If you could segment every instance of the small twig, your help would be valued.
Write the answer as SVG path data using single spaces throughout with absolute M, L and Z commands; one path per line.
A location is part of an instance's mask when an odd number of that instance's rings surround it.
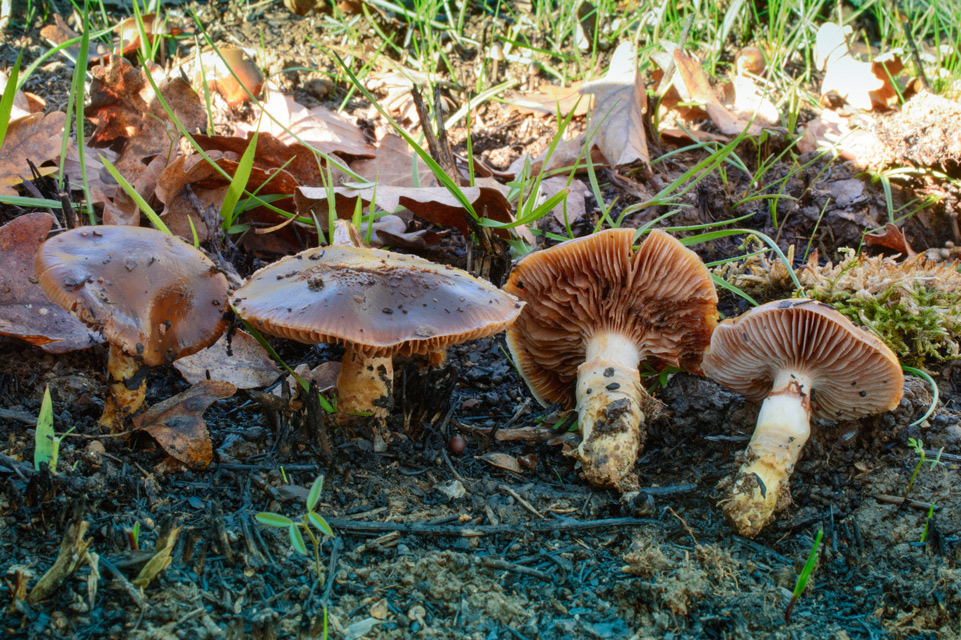
M 532 533 L 551 532 L 570 532 L 619 527 L 640 526 L 650 526 L 665 527 L 664 523 L 654 519 L 625 517 L 586 521 L 570 520 L 562 520 L 513 524 L 460 526 L 440 525 L 428 525 L 424 523 L 380 522 L 371 522 L 329 519 L 330 526 L 343 532 L 368 533 L 385 533 L 395 531 L 405 534 L 446 536 L 457 537 L 476 537 L 488 535 L 518 535 L 528 532 Z
M 107 569 L 140 609 L 143 609 L 145 605 L 139 589 L 132 584 L 120 570 L 115 567 L 109 560 L 101 556 L 99 561 L 100 565 Z
M 527 510 L 540 519 L 547 520 L 546 516 L 541 513 L 532 505 L 522 497 L 514 490 L 509 486 L 502 484 L 501 489 L 507 493 L 521 504 Z
M 535 569 L 519 565 L 497 558 L 486 556 L 479 559 L 480 564 L 488 568 L 509 571 L 515 573 L 532 576 L 545 581 L 552 581 L 551 575 L 545 572 Z
M 904 504 L 910 507 L 924 510 L 928 510 L 932 508 L 932 504 L 902 497 L 883 494 L 875 495 L 876 501 L 883 503 L 895 505 L 900 505 Z M 940 509 L 941 505 L 933 505 L 936 511 Z
M 330 554 L 328 566 L 328 573 L 323 595 L 320 601 L 322 608 L 327 608 L 329 602 L 333 587 L 337 569 L 337 564 L 339 560 L 340 551 L 342 547 L 342 541 L 340 537 L 335 537 Z

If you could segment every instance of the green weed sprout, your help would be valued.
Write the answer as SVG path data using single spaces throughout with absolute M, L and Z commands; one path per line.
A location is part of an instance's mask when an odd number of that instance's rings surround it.
M 41 465 L 46 463 L 51 473 L 56 474 L 61 439 L 74 430 L 73 427 L 60 436 L 56 436 L 54 432 L 52 403 L 48 385 L 45 390 L 38 417 L 35 435 L 35 445 L 34 460 L 35 470 L 40 471 Z
M 910 448 L 918 455 L 918 461 L 909 480 L 905 493 L 905 500 L 908 497 L 918 474 L 922 467 L 926 459 L 926 455 L 923 446 L 923 441 L 920 439 L 908 438 L 907 443 Z M 941 463 L 941 451 L 939 451 L 937 458 L 931 461 L 931 468 L 933 469 Z
M 920 540 L 922 544 L 926 542 L 929 530 L 929 525 L 934 513 L 935 505 L 936 504 L 932 503 L 929 508 L 925 521 L 925 523 L 922 534 Z
M 300 522 L 296 522 L 285 516 L 270 512 L 262 512 L 255 515 L 257 521 L 266 526 L 278 528 L 286 528 L 289 534 L 291 545 L 295 552 L 306 557 L 310 557 L 301 530 L 305 532 L 311 541 L 313 549 L 314 568 L 319 579 L 323 574 L 323 568 L 320 558 L 320 548 L 322 541 L 314 530 L 326 537 L 333 537 L 334 533 L 325 519 L 314 511 L 323 488 L 324 475 L 316 477 L 305 501 L 306 510 Z
M 784 619 L 786 624 L 789 624 L 792 611 L 797 601 L 804 590 L 810 577 L 814 570 L 817 557 L 817 553 L 823 534 L 823 529 L 819 529 L 817 535 L 806 562 L 798 578 L 791 598 L 785 610 Z

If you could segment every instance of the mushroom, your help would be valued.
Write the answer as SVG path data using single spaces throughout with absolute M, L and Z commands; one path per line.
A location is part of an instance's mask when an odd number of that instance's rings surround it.
M 663 232 L 654 231 L 635 249 L 635 229 L 613 229 L 574 240 L 528 255 L 516 265 L 504 289 L 527 303 L 517 322 L 508 330 L 507 341 L 515 362 L 536 399 L 543 405 L 556 402 L 569 409 L 576 404 L 583 440 L 577 451 L 587 478 L 593 485 L 627 489 L 637 480 L 628 476 L 646 437 L 644 407 L 652 401 L 640 384 L 639 365 L 642 361 L 658 369 L 672 365 L 696 372 L 716 321 L 717 296 L 710 274 L 697 255 Z
M 894 409 L 900 402 L 904 381 L 896 355 L 878 338 L 857 327 L 831 306 L 808 299 L 772 301 L 718 325 L 703 363 L 704 374 L 751 400 L 763 400 L 753 435 L 738 473 L 720 484 L 730 494 L 721 504 L 736 530 L 743 536 L 754 537 L 791 501 L 788 480 L 801 451 L 810 434 L 810 416 L 833 420 L 848 420 Z
M 233 304 L 238 314 L 262 332 L 304 343 L 343 343 L 345 350 L 337 384 L 338 408 L 341 413 L 371 415 L 381 420 L 387 417 L 392 403 L 393 355 L 428 355 L 438 365 L 447 346 L 499 333 L 516 319 L 522 306 L 515 298 L 500 291 L 496 287 L 461 270 L 415 257 L 362 247 L 337 245 L 311 249 L 285 258 L 256 272 L 236 293 Z
M 137 411 L 143 403 L 146 383 L 144 366 L 152 367 L 195 353 L 216 341 L 226 324 L 224 318 L 228 294 L 226 279 L 201 252 L 174 236 L 149 228 L 104 225 L 70 230 L 48 239 L 39 249 L 36 258 L 36 272 L 39 283 L 50 300 L 64 308 L 92 328 L 100 330 L 109 344 L 107 367 L 110 389 L 100 424 L 115 431 L 121 430 L 124 417 Z

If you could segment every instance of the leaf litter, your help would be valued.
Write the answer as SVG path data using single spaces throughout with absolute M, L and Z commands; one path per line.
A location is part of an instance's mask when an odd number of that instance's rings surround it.
M 325 467 L 332 498 L 321 503 L 324 511 L 343 518 L 335 528 L 349 545 L 332 559 L 330 623 L 335 631 L 372 637 L 397 637 L 423 630 L 431 633 L 454 619 L 484 634 L 507 628 L 532 637 L 564 637 L 586 633 L 598 637 L 627 637 L 632 633 L 715 633 L 714 623 L 728 630 L 771 630 L 777 616 L 769 605 L 778 598 L 777 588 L 789 578 L 790 561 L 804 551 L 806 531 L 825 513 L 829 513 L 842 561 L 861 565 L 891 550 L 891 540 L 900 540 L 894 566 L 871 567 L 871 581 L 880 583 L 885 568 L 899 575 L 924 571 L 924 587 L 907 580 L 900 581 L 898 607 L 916 617 L 906 620 L 886 611 L 867 617 L 873 587 L 866 587 L 867 597 L 854 596 L 843 584 L 863 582 L 864 576 L 823 574 L 823 582 L 810 601 L 815 620 L 860 633 L 862 628 L 838 620 L 836 611 L 825 619 L 819 607 L 838 593 L 851 600 L 847 611 L 875 633 L 907 623 L 933 627 L 946 619 L 923 605 L 931 585 L 954 578 L 957 570 L 950 563 L 933 570 L 913 545 L 915 523 L 901 514 L 880 524 L 875 520 L 882 511 L 870 496 L 879 490 L 894 491 L 902 472 L 872 454 L 875 474 L 851 480 L 861 490 L 857 499 L 843 487 L 828 497 L 817 489 L 830 485 L 838 467 L 861 469 L 863 453 L 843 436 L 827 436 L 823 447 L 831 447 L 832 462 L 828 464 L 806 455 L 798 472 L 804 483 L 795 489 L 796 504 L 784 527 L 754 548 L 730 542 L 723 526 L 713 515 L 713 503 L 703 497 L 732 463 L 716 444 L 732 434 L 749 433 L 756 408 L 743 406 L 738 399 L 708 382 L 679 374 L 660 393 L 673 412 L 649 445 L 658 454 L 640 462 L 641 477 L 652 478 L 652 492 L 690 481 L 698 487 L 698 498 L 654 497 L 658 503 L 672 505 L 678 522 L 642 525 L 644 535 L 634 536 L 641 524 L 621 532 L 609 524 L 602 534 L 584 533 L 574 540 L 563 530 L 568 523 L 591 519 L 605 520 L 642 514 L 640 499 L 625 507 L 584 488 L 572 463 L 547 446 L 521 439 L 506 448 L 496 429 L 517 420 L 512 431 L 533 430 L 540 410 L 523 412 L 527 392 L 499 353 L 497 341 L 486 341 L 456 350 L 448 357 L 461 369 L 455 379 L 458 392 L 468 397 L 452 415 L 433 403 L 444 399 L 439 382 L 424 398 L 406 396 L 411 385 L 397 383 L 399 405 L 408 416 L 411 404 L 421 403 L 430 408 L 417 415 L 437 416 L 426 422 L 427 437 L 397 430 L 398 440 L 383 459 L 365 449 L 366 435 L 338 433 L 335 466 Z M 150 477 L 130 476 L 109 457 L 67 446 L 65 461 L 85 469 L 91 478 L 82 490 L 95 510 L 103 501 L 103 479 L 111 478 L 111 514 L 117 501 L 140 519 L 156 513 L 185 516 L 195 524 L 223 500 L 232 510 L 226 518 L 207 518 L 200 526 L 186 528 L 182 546 L 175 536 L 155 547 L 163 553 L 156 565 L 190 566 L 226 598 L 195 618 L 175 616 L 194 632 L 229 615 L 274 631 L 292 631 L 291 622 L 314 596 L 298 593 L 298 604 L 292 605 L 283 589 L 304 577 L 295 562 L 283 560 L 284 542 L 250 530 L 244 516 L 249 505 L 271 499 L 275 488 L 287 486 L 286 473 L 302 474 L 295 482 L 306 487 L 321 467 L 312 450 L 325 431 L 326 417 L 310 411 L 311 397 L 308 393 L 301 404 L 280 409 L 265 403 L 260 413 L 254 392 L 243 392 L 212 405 L 209 431 L 200 414 L 227 390 L 212 381 L 233 373 L 245 384 L 276 379 L 261 350 L 244 337 L 251 350 L 239 358 L 221 345 L 201 354 L 200 364 L 183 364 L 195 386 L 184 391 L 180 378 L 151 382 L 153 393 L 161 395 L 151 411 L 163 406 L 167 413 L 149 415 L 150 428 L 159 444 L 179 462 L 165 461 L 141 445 L 126 448 L 107 442 L 110 453 L 130 457 L 141 468 L 154 467 Z M 507 162 L 494 164 L 503 167 L 516 158 L 513 169 L 492 174 L 496 181 L 480 183 L 466 191 L 485 217 L 511 222 L 518 185 L 502 183 L 568 166 L 562 175 L 544 180 L 534 197 L 538 203 L 566 188 L 567 220 L 579 234 L 590 230 L 599 220 L 602 196 L 613 213 L 660 191 L 697 156 L 690 153 L 661 162 L 660 155 L 685 139 L 713 143 L 730 141 L 752 123 L 747 134 L 779 149 L 784 144 L 781 112 L 786 102 L 776 100 L 770 77 L 760 78 L 763 69 L 740 62 L 729 80 L 709 78 L 699 60 L 706 52 L 694 46 L 676 46 L 668 53 L 677 67 L 665 96 L 654 95 L 645 60 L 622 65 L 626 55 L 619 48 L 607 73 L 587 87 L 594 100 L 582 99 L 580 109 L 590 108 L 589 119 L 576 112 L 568 134 L 546 168 L 536 154 L 518 158 L 519 150 L 530 146 L 515 126 L 536 118 L 549 123 L 559 100 L 564 100 L 563 113 L 571 106 L 572 91 L 585 89 L 575 84 L 531 95 L 549 114 L 531 115 L 512 121 L 504 112 L 518 113 L 513 109 L 481 107 L 477 113 L 492 134 L 509 123 Z M 436 189 L 419 161 L 417 181 L 413 179 L 414 156 L 406 142 L 373 133 L 386 127 L 372 111 L 351 105 L 355 117 L 345 116 L 321 106 L 305 106 L 269 85 L 264 95 L 265 108 L 226 105 L 214 111 L 215 122 L 208 123 L 196 82 L 190 92 L 185 84 L 170 90 L 171 81 L 157 70 L 151 71 L 165 95 L 183 101 L 179 110 L 196 115 L 187 128 L 192 133 L 207 131 L 208 124 L 223 136 L 197 139 L 228 175 L 235 175 L 252 131 L 261 131 L 248 190 L 282 198 L 271 203 L 287 213 L 312 213 L 326 226 L 326 194 L 312 193 L 307 209 L 295 208 L 295 195 L 322 185 L 326 167 L 267 115 L 272 115 L 310 145 L 333 154 L 368 181 L 377 182 L 377 192 L 334 170 L 335 200 L 340 217 L 352 217 L 358 208 L 365 217 L 372 209 L 376 218 L 398 210 L 402 216 L 374 227 L 374 235 L 395 245 L 403 244 L 457 261 L 473 228 L 459 202 Z M 219 212 L 228 180 L 210 168 L 183 142 L 146 88 L 141 70 L 108 57 L 118 80 L 130 80 L 128 88 L 105 99 L 110 88 L 96 87 L 97 142 L 121 150 L 117 164 L 142 197 L 158 208 L 177 233 L 190 241 L 195 229 L 203 246 L 224 253 L 244 275 L 280 254 L 293 253 L 316 242 L 313 214 L 268 234 L 226 235 L 217 229 Z M 740 199 L 751 203 L 752 189 L 763 187 L 732 170 L 722 182 L 712 176 L 670 204 L 685 209 L 677 218 L 706 223 L 725 219 L 729 212 L 758 214 L 751 222 L 799 255 L 809 239 L 831 259 L 840 239 L 861 237 L 866 231 L 883 229 L 881 221 L 892 215 L 877 187 L 845 166 L 827 164 L 830 176 L 819 175 L 820 165 L 799 170 L 785 163 L 776 167 L 777 178 L 785 177 L 786 192 L 798 201 L 774 200 L 775 206 L 738 204 Z M 815 98 L 827 96 L 821 109 L 805 108 L 799 116 L 810 134 L 801 153 L 832 149 L 866 167 L 896 167 L 908 165 L 915 171 L 955 171 L 951 119 L 943 117 L 955 103 L 929 108 L 928 126 L 909 132 L 906 121 L 879 134 L 876 126 L 887 118 L 907 117 L 910 110 L 924 103 L 920 93 L 901 105 L 865 73 L 877 78 L 877 54 L 870 60 L 861 59 L 844 45 L 823 58 L 837 69 L 847 68 L 864 80 L 842 96 L 838 89 L 815 91 Z M 941 274 L 947 283 L 956 245 L 946 245 L 954 231 L 935 210 L 904 219 L 866 241 L 880 251 L 916 248 L 920 254 L 941 256 Z M 892 416 L 900 431 L 892 435 L 879 422 L 862 424 L 856 443 L 873 449 L 900 437 L 925 401 L 924 393 L 908 385 L 905 405 Z M 141 216 L 130 200 L 109 181 L 100 181 L 94 200 L 104 203 L 103 219 L 138 224 Z M 447 539 L 436 551 L 432 539 L 399 530 L 369 536 L 350 529 L 370 523 L 459 528 L 471 534 Z M 316 370 L 339 358 L 338 347 L 303 348 L 280 342 L 282 354 L 302 371 Z M 913 192 L 939 195 L 950 207 L 951 189 L 931 176 L 892 186 L 895 206 L 906 206 Z M 948 481 L 931 477 L 926 487 L 941 508 L 937 522 L 949 522 L 957 507 L 950 497 Z M 937 413 L 925 433 L 926 442 L 951 447 L 951 410 Z M 275 227 L 288 218 L 260 206 L 246 211 L 240 221 L 262 230 Z M 380 85 L 398 101 L 387 109 L 415 130 L 417 119 L 404 104 L 409 89 L 398 83 L 396 90 Z M 555 532 L 545 537 L 526 532 L 532 516 L 527 506 L 556 518 Z M 57 142 L 55 153 L 26 155 L 47 174 L 55 170 L 63 127 L 50 135 Z M 4 171 L 17 176 L 11 184 L 15 195 L 46 187 L 44 181 L 15 182 L 29 171 L 24 167 Z M 466 432 L 468 449 L 476 449 L 476 456 L 459 456 L 447 444 L 448 433 Z M 704 256 L 729 257 L 737 246 L 723 239 L 699 248 Z M 563 206 L 557 205 L 549 223 L 534 223 L 534 230 L 563 234 Z M 660 209 L 641 210 L 625 219 L 625 225 L 639 226 L 666 212 Z M 33 386 L 15 361 L 5 375 L 15 378 L 26 399 Z M 247 607 L 247 602 L 262 604 L 268 583 L 270 592 L 281 595 L 270 603 L 288 618 L 262 608 Z M 943 391 L 949 399 L 958 393 L 950 364 L 943 369 Z M 147 594 L 166 588 L 167 574 L 152 571 Z M 136 502 L 113 477 L 143 488 L 144 502 Z M 511 526 L 511 545 L 505 548 L 496 534 L 472 533 Z M 846 263 L 842 271 L 823 276 L 837 285 L 859 268 Z M 45 517 L 43 503 L 24 503 L 33 523 Z M 678 551 L 677 541 L 695 537 L 696 558 Z M 706 538 L 727 546 L 716 555 L 697 540 Z M 179 475 L 183 466 L 212 467 L 210 472 Z M 791 280 L 771 267 L 764 277 L 781 283 Z M 66 387 L 55 391 L 58 412 L 70 392 Z M 477 463 L 500 458 L 512 472 Z M 59 500 L 76 497 L 76 489 L 61 485 Z M 240 548 L 247 549 L 239 567 L 227 568 Z M 16 104 L 21 118 L 32 108 L 23 96 Z M 66 357 L 61 362 L 82 372 L 86 363 Z M 22 446 L 11 440 L 5 454 L 19 457 Z M 173 486 L 178 513 L 161 491 Z M 227 565 L 218 565 L 219 557 L 205 561 L 208 550 L 222 553 Z M 266 554 L 273 555 L 274 576 L 265 574 Z M 557 240 L 527 235 L 526 242 L 549 244 Z M 111 548 L 104 533 L 97 532 L 97 548 Z M 909 144 L 912 135 L 931 133 L 920 145 Z M 155 612 L 146 616 L 147 625 L 166 622 Z M 153 113 L 165 136 L 142 116 Z M 524 502 L 498 489 L 505 482 Z M 455 480 L 467 491 L 445 493 Z M 871 103 L 869 112 L 858 112 L 865 95 Z M 861 530 L 868 533 L 854 534 L 859 522 L 877 524 Z M 740 147 L 738 157 L 750 159 L 754 151 Z M 937 597 L 952 605 L 953 594 L 939 592 Z M 220 484 L 222 478 L 236 474 L 237 484 Z M 847 139 L 861 137 L 861 146 L 844 146 Z M 462 145 L 464 129 L 455 129 L 451 134 Z M 411 368 L 397 367 L 408 379 L 416 378 Z M 588 154 L 594 164 L 592 178 L 585 168 Z M 617 581 L 609 580 L 628 563 L 626 573 Z M 533 143 L 545 149 L 549 136 Z M 217 482 L 206 482 L 208 474 L 219 474 Z M 587 186 L 587 179 L 600 181 L 597 188 Z M 742 611 L 740 617 L 732 613 L 732 602 Z M 688 464 L 691 448 L 698 465 Z M 737 570 L 740 565 L 753 567 L 753 572 Z M 459 169 L 461 177 L 467 175 L 465 162 Z M 887 114 L 874 111 L 879 105 L 889 110 Z M 650 114 L 659 100 L 660 114 Z M 468 158 L 466 149 L 458 148 L 461 158 Z M 192 553 L 198 541 L 204 551 Z M 730 300 L 728 313 L 738 309 Z M 896 268 L 885 261 L 883 270 Z M 957 534 L 947 525 L 948 537 Z M 671 91 L 679 95 L 672 105 Z M 265 441 L 273 443 L 267 454 Z

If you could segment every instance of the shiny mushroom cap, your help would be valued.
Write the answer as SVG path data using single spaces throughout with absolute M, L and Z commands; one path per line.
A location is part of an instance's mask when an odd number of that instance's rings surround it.
M 542 404 L 556 402 L 570 408 L 574 402 L 574 387 L 579 365 L 584 364 L 586 343 L 596 332 L 616 332 L 634 341 L 643 361 L 658 369 L 675 365 L 696 373 L 716 322 L 717 294 L 709 273 L 697 255 L 663 232 L 653 231 L 636 250 L 633 246 L 635 229 L 613 229 L 563 243 L 526 256 L 515 267 L 504 289 L 528 304 L 517 321 L 508 331 L 507 341 L 515 361 L 532 392 Z
M 460 270 L 415 257 L 380 250 L 349 246 L 329 246 L 308 250 L 283 259 L 256 272 L 236 293 L 233 303 L 239 315 L 263 332 L 305 343 L 350 343 L 368 355 L 425 354 L 441 351 L 451 345 L 495 334 L 512 324 L 523 306 L 512 296 L 505 294 L 489 283 Z
M 175 237 L 154 229 L 107 225 L 74 229 L 50 238 L 39 249 L 36 258 L 36 272 L 39 283 L 48 297 L 93 328 L 101 330 L 108 342 L 119 347 L 128 355 L 142 358 L 144 364 L 154 366 L 194 353 L 212 344 L 223 331 L 228 292 L 225 278 L 201 252 Z
M 809 379 L 812 415 L 833 420 L 847 420 L 891 410 L 898 406 L 903 392 L 903 374 L 896 356 L 881 340 L 856 326 L 829 305 L 809 300 L 798 299 L 771 302 L 757 307 L 734 319 L 725 320 L 715 329 L 709 352 L 703 360 L 703 373 L 751 400 L 761 400 L 780 389 L 772 389 L 775 379 L 785 372 L 799 374 Z

